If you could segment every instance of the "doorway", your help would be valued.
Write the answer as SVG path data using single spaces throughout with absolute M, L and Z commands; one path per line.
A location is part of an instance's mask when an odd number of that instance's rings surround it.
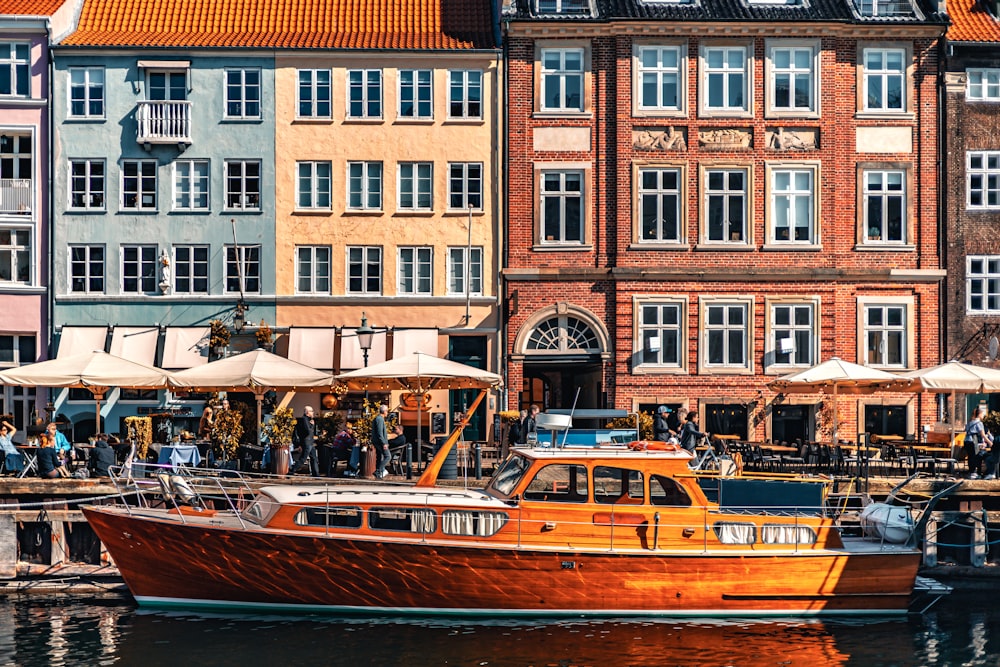
M 524 378 L 518 402 L 519 409 L 527 409 L 533 404 L 537 405 L 544 411 L 551 409 L 569 409 L 574 408 L 579 409 L 605 409 L 607 400 L 603 390 L 601 362 L 577 363 L 536 363 L 525 360 L 524 365 Z

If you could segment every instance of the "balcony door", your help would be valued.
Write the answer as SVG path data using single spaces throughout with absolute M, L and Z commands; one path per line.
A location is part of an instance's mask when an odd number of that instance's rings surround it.
M 187 99 L 187 73 L 183 71 L 150 71 L 147 75 L 147 92 L 149 101 L 183 101 Z

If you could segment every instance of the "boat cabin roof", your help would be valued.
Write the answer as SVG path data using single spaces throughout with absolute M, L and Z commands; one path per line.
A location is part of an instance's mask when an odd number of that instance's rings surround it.
M 347 505 L 360 504 L 368 505 L 381 503 L 418 504 L 437 503 L 460 507 L 481 507 L 485 504 L 504 504 L 478 489 L 468 489 L 445 487 L 432 487 L 422 488 L 409 485 L 351 484 L 349 485 L 318 485 L 314 486 L 280 485 L 262 487 L 259 492 L 268 495 L 276 502 L 282 504 L 300 504 L 304 505 L 323 504 Z
M 651 460 L 658 461 L 676 461 L 683 462 L 685 466 L 694 456 L 686 450 L 680 448 L 669 450 L 637 450 L 624 445 L 603 445 L 594 447 L 572 446 L 555 448 L 551 447 L 514 447 L 511 452 L 536 460 L 563 460 L 574 463 L 607 459 L 619 461 L 630 460 L 647 462 Z

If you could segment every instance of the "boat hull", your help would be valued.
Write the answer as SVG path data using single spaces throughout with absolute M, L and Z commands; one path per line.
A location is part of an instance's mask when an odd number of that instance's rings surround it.
M 669 616 L 879 614 L 906 612 L 919 561 L 918 552 L 847 552 L 807 550 L 794 553 L 734 552 L 624 552 L 539 549 L 484 544 L 462 545 L 307 535 L 262 529 L 234 529 L 112 509 L 89 507 L 83 512 L 111 555 L 137 601 L 143 606 L 243 610 L 265 610 L 476 615 L 665 615 Z

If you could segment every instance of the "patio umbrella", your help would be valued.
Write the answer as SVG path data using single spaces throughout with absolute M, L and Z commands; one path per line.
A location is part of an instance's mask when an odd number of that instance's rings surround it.
M 416 351 L 411 354 L 338 375 L 336 379 L 356 391 L 378 391 L 401 390 L 408 391 L 421 397 L 429 391 L 437 389 L 481 389 L 480 393 L 466 413 L 463 421 L 442 448 L 444 450 L 452 446 L 457 436 L 490 388 L 499 388 L 502 384 L 502 379 L 499 375 L 470 366 Z M 442 456 L 425 471 L 417 486 L 432 483 L 443 460 Z M 418 410 L 417 443 L 419 453 L 421 442 L 421 420 L 422 410 Z
M 252 391 L 255 395 L 257 411 L 257 430 L 256 443 L 260 445 L 260 426 L 263 396 L 268 391 L 329 391 L 335 383 L 333 375 L 261 349 L 231 356 L 174 373 L 170 376 L 169 387 L 196 391 L 234 391 L 242 389 Z
M 53 359 L 10 369 L 0 373 L 0 384 L 33 387 L 86 388 L 93 394 L 96 402 L 96 430 L 100 432 L 100 402 L 110 387 L 133 389 L 160 389 L 166 387 L 171 374 L 161 369 L 135 362 L 101 351 L 92 351 L 61 358 Z
M 953 442 L 955 433 L 955 397 L 957 393 L 968 394 L 1000 391 L 1000 370 L 963 363 L 954 360 L 936 366 L 899 374 L 903 377 L 909 378 L 914 382 L 909 389 L 917 391 L 931 391 L 939 393 L 950 393 L 951 397 L 950 415 L 951 437 L 949 442 Z
M 786 393 L 831 393 L 833 402 L 833 427 L 832 434 L 833 442 L 837 444 L 838 421 L 837 398 L 840 393 L 853 394 L 870 394 L 880 390 L 904 388 L 910 384 L 910 380 L 888 372 L 848 362 L 835 357 L 808 369 L 777 378 L 768 384 L 769 388 Z

